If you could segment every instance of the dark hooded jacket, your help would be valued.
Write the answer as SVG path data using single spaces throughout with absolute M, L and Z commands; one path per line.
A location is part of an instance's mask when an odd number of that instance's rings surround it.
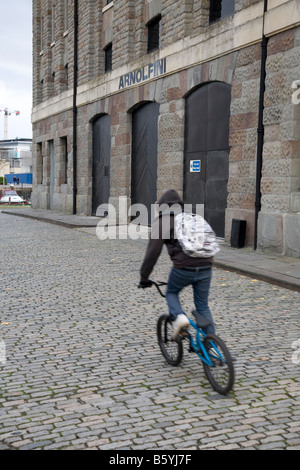
M 182 250 L 178 241 L 174 236 L 174 215 L 175 215 L 183 210 L 183 203 L 178 193 L 174 190 L 167 190 L 158 201 L 159 209 L 159 215 L 154 221 L 152 226 L 150 238 L 145 256 L 140 271 L 141 277 L 141 281 L 147 281 L 160 255 L 165 243 L 169 254 L 175 268 L 212 266 L 212 258 L 197 258 L 186 255 Z

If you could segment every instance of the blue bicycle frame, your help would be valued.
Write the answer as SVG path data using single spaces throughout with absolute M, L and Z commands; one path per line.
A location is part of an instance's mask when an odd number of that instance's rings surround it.
M 195 341 L 191 333 L 186 329 L 184 337 L 190 341 L 190 345 L 193 350 L 203 362 L 209 366 L 214 366 L 209 354 L 203 345 L 202 339 L 207 336 L 206 335 L 203 330 L 198 327 L 194 321 L 189 318 L 190 325 L 193 327 L 196 333 Z M 218 358 L 224 361 L 222 355 L 214 343 L 211 340 L 211 345 L 216 353 Z
M 183 336 L 190 341 L 190 346 L 193 350 L 204 363 L 209 366 L 214 366 L 214 364 L 210 358 L 211 357 L 219 359 L 223 362 L 225 361 L 222 355 L 215 344 L 210 340 L 211 345 L 215 352 L 217 356 L 213 356 L 207 352 L 203 345 L 202 339 L 207 336 L 203 330 L 192 320 L 188 318 L 191 326 L 193 327 L 196 332 L 196 342 L 190 332 L 186 329 Z M 149 288 L 152 284 L 155 285 L 158 291 L 162 297 L 166 297 L 161 291 L 160 287 L 167 284 L 164 282 L 157 283 L 153 281 L 150 281 Z M 143 287 L 140 284 L 139 287 Z

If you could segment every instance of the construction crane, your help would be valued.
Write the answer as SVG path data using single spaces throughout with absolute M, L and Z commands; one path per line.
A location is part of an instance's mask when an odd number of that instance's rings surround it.
M 20 111 L 15 111 L 17 110 L 11 111 L 7 109 L 9 108 L 4 108 L 6 109 L 0 109 L 0 113 L 3 112 L 4 114 L 4 140 L 7 140 L 8 138 L 8 116 L 12 115 L 13 114 L 18 115 L 16 116 L 20 115 Z

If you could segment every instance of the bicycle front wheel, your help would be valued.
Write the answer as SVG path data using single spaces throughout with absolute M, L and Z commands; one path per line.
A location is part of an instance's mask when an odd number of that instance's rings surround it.
M 157 333 L 158 343 L 163 356 L 167 361 L 170 365 L 177 366 L 181 362 L 183 355 L 183 347 L 181 338 L 174 340 L 172 338 L 173 330 L 171 318 L 167 315 L 163 315 L 158 318 L 157 325 Z
M 234 368 L 232 359 L 229 351 L 223 340 L 214 334 L 209 334 L 203 339 L 203 344 L 209 356 L 211 362 L 211 366 L 203 362 L 204 371 L 212 387 L 220 394 L 227 394 L 232 389 L 234 382 Z

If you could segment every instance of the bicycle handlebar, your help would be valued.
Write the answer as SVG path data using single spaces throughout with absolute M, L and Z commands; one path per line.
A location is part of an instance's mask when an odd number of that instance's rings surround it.
M 161 282 L 161 281 L 157 283 L 153 281 L 148 281 L 152 283 L 146 286 L 144 286 L 140 284 L 137 286 L 140 288 L 145 288 L 152 287 L 152 285 L 156 285 L 155 286 L 162 297 L 165 297 L 165 295 L 161 292 L 160 287 L 168 284 L 165 282 Z

